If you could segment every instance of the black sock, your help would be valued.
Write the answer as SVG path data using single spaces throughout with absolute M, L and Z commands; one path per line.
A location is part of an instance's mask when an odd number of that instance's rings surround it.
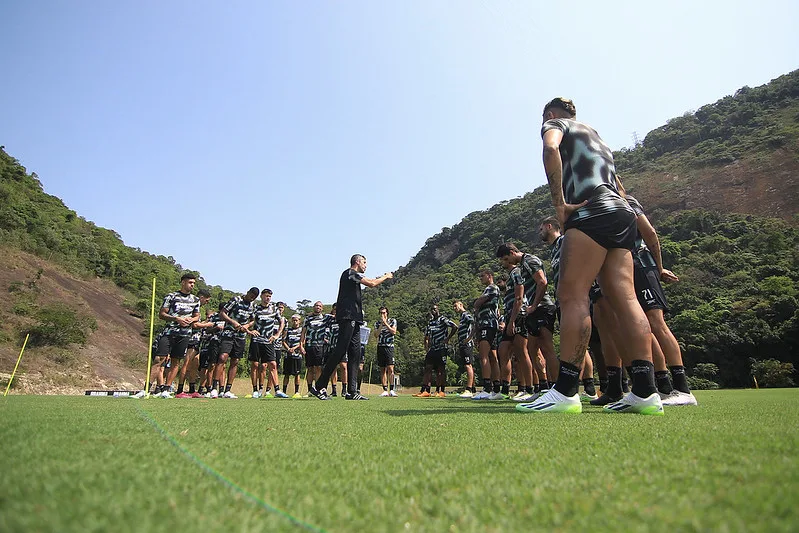
M 217 380 L 213 380 L 212 389 L 219 390 L 219 381 Z
M 691 392 L 687 382 L 687 379 L 684 366 L 681 365 L 669 366 L 672 375 L 675 389 L 681 392 L 688 394 Z
M 656 386 L 659 393 L 667 395 L 671 393 L 673 389 L 669 375 L 668 370 L 663 370 L 657 371 L 655 373 Z
M 426 389 L 426 385 L 422 385 L 420 391 L 420 393 L 424 393 Z
M 184 387 L 184 383 L 182 380 L 178 386 L 177 393 L 178 394 L 179 394 L 183 393 Z
M 622 371 L 621 367 L 609 366 L 606 367 L 608 379 L 608 383 L 606 388 L 604 391 L 606 395 L 612 398 L 620 398 L 623 394 Z
M 551 387 L 550 383 L 548 380 L 544 380 L 540 382 L 540 391 L 543 392 L 549 390 Z
M 230 392 L 232 384 L 231 385 L 230 383 L 225 386 L 225 392 Z
M 631 376 L 631 367 L 625 367 L 626 373 L 622 373 L 622 389 L 623 393 L 627 393 L 630 392 L 629 384 L 629 380 L 628 377 Z
M 252 387 L 253 389 L 253 393 L 258 392 L 258 390 L 259 390 L 257 385 L 256 385 Z
M 501 389 L 501 385 L 500 381 L 494 381 L 493 384 L 493 392 L 495 393 L 499 393 Z
M 472 386 L 469 390 L 474 394 L 475 392 L 476 394 L 476 387 Z
M 196 386 L 194 382 L 193 382 L 189 384 L 189 392 L 190 394 L 194 394 L 196 391 Z
M 641 398 L 646 398 L 657 391 L 655 384 L 654 367 L 653 363 L 645 360 L 634 360 L 631 367 L 632 393 Z
M 560 360 L 560 368 L 559 375 L 554 387 L 556 390 L 565 396 L 571 397 L 578 393 L 579 385 L 579 381 L 580 369 L 574 365 Z
M 585 394 L 592 396 L 596 394 L 595 384 L 593 378 L 586 378 L 582 380 Z
M 387 391 L 388 390 L 387 385 L 382 385 L 383 391 Z
M 502 380 L 501 385 L 501 390 L 500 392 L 505 395 L 509 395 L 509 391 L 510 383 L 507 381 Z
M 600 384 L 600 388 L 601 392 L 606 394 L 607 393 L 608 385 L 609 381 L 607 377 L 605 378 L 600 378 L 599 382 Z
M 394 389 L 394 385 L 393 381 L 390 385 L 390 390 L 393 391 Z
M 334 384 L 332 386 L 332 392 L 334 395 L 337 394 L 337 386 L 338 385 Z
M 525 387 L 525 393 L 530 394 L 532 394 L 534 391 L 534 387 L 530 386 L 526 386 L 528 387 Z
M 535 393 L 539 393 L 541 390 L 541 386 L 540 382 L 534 385 L 534 389 L 533 392 Z
M 492 392 L 492 384 L 490 379 L 483 379 L 483 387 L 484 391 L 488 393 Z

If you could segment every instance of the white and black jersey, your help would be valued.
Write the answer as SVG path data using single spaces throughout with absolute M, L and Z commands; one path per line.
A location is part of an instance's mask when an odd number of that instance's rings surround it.
M 180 291 L 176 291 L 168 294 L 165 298 L 161 307 L 166 310 L 168 315 L 176 317 L 190 317 L 199 315 L 200 307 L 200 302 L 198 297 L 192 294 L 185 294 Z M 169 321 L 164 330 L 164 335 L 192 336 L 192 326 L 180 326 L 176 321 Z
M 557 295 L 557 288 L 559 277 L 559 266 L 563 239 L 563 235 L 559 235 L 551 245 L 550 255 L 551 269 L 552 271 L 551 280 Z
M 254 336 L 251 341 L 261 344 L 267 344 L 270 337 L 277 333 L 280 323 L 280 316 L 276 305 L 271 303 L 266 306 L 260 304 L 256 305 L 253 314 L 254 325 L 260 336 Z
M 442 315 L 437 318 L 434 318 L 429 321 L 426 331 L 426 335 L 429 339 L 429 346 L 431 350 L 436 349 L 444 348 L 449 336 L 450 328 L 456 328 L 457 326 L 452 320 Z
M 524 285 L 524 280 L 522 276 L 520 267 L 517 264 L 510 272 L 506 285 L 506 290 L 503 301 L 505 324 L 509 321 L 516 299 L 515 294 L 515 286 Z M 525 314 L 528 303 L 526 298 L 523 294 L 519 316 L 523 316 Z
M 330 326 L 329 326 L 327 335 L 326 339 L 329 346 L 331 347 L 335 347 L 338 339 L 339 331 L 339 325 L 334 315 L 327 315 Z
M 528 305 L 530 305 L 534 302 L 537 289 L 537 284 L 535 280 L 535 274 L 539 271 L 543 271 L 543 263 L 538 257 L 528 253 L 524 253 L 522 260 L 518 266 L 522 277 L 525 295 Z M 545 292 L 538 306 L 550 309 L 554 309 L 555 305 L 549 294 Z M 529 309 L 530 314 L 535 310 Z
M 283 349 L 283 343 L 282 345 L 283 337 L 285 334 L 286 318 L 279 314 L 278 314 L 277 318 L 278 320 L 276 332 L 279 331 L 282 326 L 284 328 L 282 334 L 281 332 L 281 337 L 277 338 L 274 343 L 275 349 L 279 351 Z
M 461 345 L 472 346 L 473 342 L 471 338 L 475 322 L 474 316 L 465 311 L 461 315 L 458 327 L 458 343 Z
M 219 340 L 220 332 L 224 329 L 225 323 L 221 318 L 218 312 L 215 312 L 208 315 L 205 321 L 208 322 L 212 322 L 214 325 L 202 329 L 202 334 L 201 341 L 204 342 L 210 340 Z
M 377 321 L 374 326 L 374 328 L 379 330 L 378 337 L 378 346 L 394 346 L 395 340 L 395 334 L 393 334 L 386 328 L 382 326 L 382 321 Z M 397 326 L 397 321 L 393 318 L 388 318 L 387 320 L 388 326 L 396 330 Z
M 477 312 L 477 320 L 478 324 L 481 329 L 498 329 L 499 311 L 499 303 L 500 295 L 499 288 L 494 284 L 489 284 L 484 290 L 481 297 L 487 297 L 487 300 L 482 304 Z
M 285 344 L 289 349 L 299 347 L 301 340 L 302 330 L 301 326 L 296 328 L 290 328 L 286 329 L 284 335 L 283 340 Z M 301 354 L 299 350 L 295 350 L 291 355 L 292 357 L 297 358 L 302 358 Z
M 246 302 L 242 296 L 235 296 L 228 301 L 223 307 L 229 318 L 243 325 L 248 323 L 251 320 L 255 306 L 254 302 Z M 235 331 L 231 323 L 226 322 L 224 331 L 222 333 L 223 337 L 245 338 L 247 334 L 243 331 Z
M 306 330 L 305 342 L 306 346 L 323 346 L 329 327 L 332 315 L 319 313 L 306 316 L 303 326 Z

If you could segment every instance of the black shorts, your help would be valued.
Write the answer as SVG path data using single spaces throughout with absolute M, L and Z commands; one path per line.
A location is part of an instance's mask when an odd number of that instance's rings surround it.
M 597 302 L 603 295 L 600 287 L 596 279 L 589 290 L 589 301 L 593 304 Z
M 318 345 L 314 346 L 313 345 L 309 346 L 306 346 L 306 353 L 305 358 L 307 367 L 319 367 L 323 365 L 323 349 L 324 349 L 322 345 Z
M 555 308 L 539 307 L 532 312 L 525 316 L 525 326 L 529 335 L 535 337 L 539 337 L 541 333 L 542 328 L 549 330 L 550 332 L 554 332 L 555 316 Z
M 528 336 L 527 329 L 525 323 L 525 316 L 520 313 L 517 317 L 515 323 L 515 336 L 521 336 L 526 338 Z M 514 340 L 514 336 L 508 335 L 507 330 L 507 321 L 506 326 L 502 333 L 501 337 L 500 342 L 511 342 Z M 505 318 L 509 318 L 509 316 Z
M 174 359 L 182 359 L 185 355 L 190 340 L 190 336 L 170 335 L 164 335 L 159 338 L 156 355 L 160 357 L 164 357 L 169 356 Z
M 222 337 L 220 341 L 219 350 L 219 355 L 228 354 L 230 359 L 240 359 L 244 355 L 246 338 L 230 337 Z
M 395 365 L 394 354 L 394 346 L 382 346 L 378 345 L 377 348 L 377 362 L 379 367 L 384 367 L 391 366 Z
M 266 343 L 250 342 L 248 360 L 251 362 L 262 363 L 273 362 L 276 360 L 274 348 L 274 344 Z
M 645 312 L 654 309 L 660 309 L 667 313 L 668 309 L 665 295 L 659 279 L 658 267 L 642 267 L 638 266 L 636 261 L 634 269 L 634 282 L 636 294 L 639 302 Z
M 442 347 L 429 350 L 426 355 L 425 360 L 425 366 L 431 366 L 436 369 L 440 369 L 446 366 L 447 355 L 447 351 L 448 351 L 446 347 Z
M 473 350 L 473 345 L 470 344 L 466 345 L 461 344 L 459 347 L 459 354 L 462 361 L 463 365 L 472 365 L 473 355 L 474 351 Z
M 209 339 L 201 345 L 199 363 L 199 368 L 204 369 L 209 368 L 212 361 L 215 363 L 218 359 L 219 349 L 219 339 Z
M 302 366 L 302 358 L 298 357 L 294 357 L 290 355 L 287 355 L 284 361 L 284 375 L 288 376 L 290 375 L 297 376 L 301 374 Z
M 492 327 L 479 326 L 477 333 L 478 343 L 484 341 L 488 342 L 492 347 L 497 334 L 497 329 Z
M 587 204 L 574 212 L 564 225 L 564 235 L 568 238 L 568 229 L 577 229 L 583 232 L 605 249 L 619 248 L 633 250 L 637 234 L 636 215 L 623 198 L 604 185 L 597 188 Z

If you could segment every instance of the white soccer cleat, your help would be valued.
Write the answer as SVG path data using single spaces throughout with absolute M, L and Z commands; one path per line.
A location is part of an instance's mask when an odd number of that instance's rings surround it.
M 509 398 L 504 394 L 500 392 L 494 392 L 486 399 L 491 400 L 505 400 Z
M 607 412 L 620 413 L 634 413 L 647 415 L 664 416 L 663 404 L 658 393 L 654 393 L 646 398 L 642 398 L 630 392 L 624 396 L 621 400 L 605 406 L 603 410 Z
M 390 395 L 388 391 L 386 390 L 385 390 L 378 396 L 383 397 L 389 397 Z
M 582 405 L 577 394 L 570 397 L 562 394 L 555 389 L 551 389 L 545 393 L 541 395 L 535 400 L 529 403 L 521 403 L 516 405 L 516 410 L 522 412 L 542 412 L 561 413 L 578 414 L 582 412 Z
M 224 393 L 223 397 L 229 399 L 237 399 L 238 397 L 230 391 L 228 391 Z
M 253 399 L 257 399 L 261 397 L 261 393 L 257 391 L 254 391 L 251 396 Z
M 464 398 L 472 398 L 475 396 L 471 391 L 467 389 L 459 395 L 459 397 Z
M 581 395 L 580 393 L 580 398 L 581 402 L 585 403 L 589 403 L 590 401 L 598 399 L 598 395 L 596 394 L 592 395 L 586 394 L 584 391 Z
M 219 397 L 219 391 L 216 389 L 212 389 L 210 393 L 210 398 L 215 399 Z
M 145 397 L 146 393 L 144 390 L 140 390 L 135 394 L 129 397 L 133 398 L 140 399 Z
M 398 397 L 398 395 L 396 391 L 392 389 L 392 390 L 389 391 L 389 396 L 392 397 Z
M 485 391 L 481 391 L 472 397 L 472 400 L 488 400 L 491 394 Z
M 520 397 L 521 398 L 527 395 L 526 391 L 521 390 L 509 398 L 515 401 L 520 401 Z
M 685 393 L 675 389 L 664 398 L 661 394 L 662 405 L 676 406 L 691 405 L 696 406 L 698 403 L 695 397 L 692 393 Z
M 164 399 L 170 399 L 174 398 L 174 397 L 170 391 L 166 390 L 165 389 L 159 396 Z
M 514 400 L 512 401 L 521 402 L 527 402 L 532 401 L 535 395 L 536 394 L 532 393 L 523 392 L 522 394 L 518 394 L 512 398 Z

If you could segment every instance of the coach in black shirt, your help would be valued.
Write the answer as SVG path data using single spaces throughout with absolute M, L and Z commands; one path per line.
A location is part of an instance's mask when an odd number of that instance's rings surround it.
M 356 400 L 364 400 L 369 399 L 357 393 L 357 384 L 360 353 L 360 327 L 364 320 L 362 308 L 362 297 L 361 284 L 370 287 L 375 287 L 387 280 L 393 278 L 393 273 L 387 273 L 375 279 L 363 277 L 367 267 L 367 259 L 358 253 L 351 257 L 351 266 L 341 274 L 338 296 L 336 304 L 336 320 L 339 325 L 339 335 L 333 352 L 328 358 L 321 375 L 316 382 L 316 387 L 310 391 L 320 399 L 325 400 L 330 399 L 325 389 L 328 381 L 345 354 L 348 354 L 347 372 L 348 382 L 348 389 L 345 399 Z

